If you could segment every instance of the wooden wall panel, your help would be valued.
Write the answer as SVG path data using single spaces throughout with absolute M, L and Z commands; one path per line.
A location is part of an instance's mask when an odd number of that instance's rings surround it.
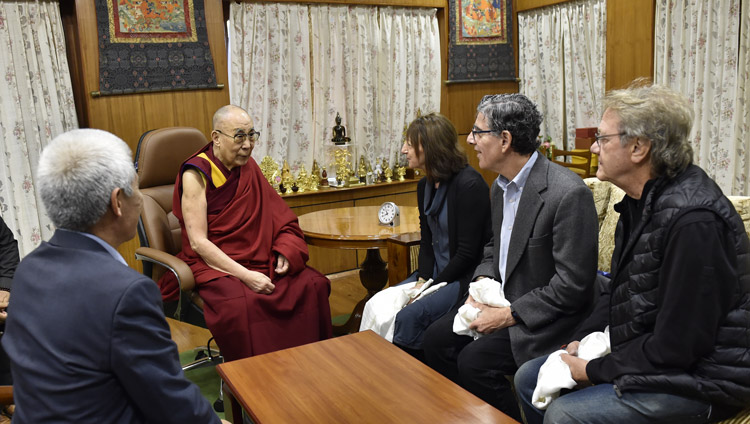
M 607 0 L 607 43 L 606 76 L 605 89 L 609 90 L 623 87 L 638 77 L 653 78 L 654 34 L 655 0 Z

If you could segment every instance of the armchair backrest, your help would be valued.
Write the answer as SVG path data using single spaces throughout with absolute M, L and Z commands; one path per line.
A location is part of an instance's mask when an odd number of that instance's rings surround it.
M 139 187 L 143 195 L 143 206 L 138 232 L 141 245 L 160 250 L 173 255 L 181 251 L 181 230 L 177 219 L 172 212 L 172 204 L 175 181 L 181 165 L 185 160 L 208 143 L 207 139 L 198 129 L 189 127 L 169 127 L 146 132 L 141 136 L 136 153 L 136 166 L 139 179 Z M 154 269 L 151 276 L 157 281 L 164 269 Z

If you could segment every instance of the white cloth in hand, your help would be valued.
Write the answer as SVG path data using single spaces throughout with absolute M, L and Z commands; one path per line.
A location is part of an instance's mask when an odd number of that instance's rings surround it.
M 583 338 L 579 344 L 577 356 L 588 361 L 589 360 L 602 357 L 610 353 L 611 351 L 609 333 L 609 327 L 607 326 L 603 332 L 593 332 Z
M 453 330 L 455 334 L 471 336 L 475 339 L 479 338 L 480 334 L 474 330 L 470 329 L 469 326 L 479 315 L 480 309 L 468 304 L 464 304 L 459 308 L 455 318 L 454 316 Z
M 500 282 L 490 278 L 486 278 L 470 283 L 468 292 L 474 300 L 480 303 L 495 307 L 505 307 L 510 306 L 510 302 L 505 298 Z M 466 303 L 460 307 L 454 319 L 453 328 L 454 333 L 460 335 L 467 335 L 472 337 L 476 340 L 483 335 L 468 327 L 479 315 L 480 309 Z
M 570 389 L 576 386 L 577 383 L 573 379 L 569 367 L 560 357 L 561 354 L 568 353 L 564 350 L 558 350 L 549 355 L 546 361 L 540 368 L 537 380 L 537 384 L 532 396 L 532 404 L 537 408 L 541 410 L 546 409 L 553 400 L 559 397 L 561 388 Z M 577 356 L 585 360 L 589 360 L 605 356 L 610 352 L 609 327 L 607 327 L 604 332 L 593 332 L 582 339 L 579 345 Z
M 539 370 L 537 384 L 533 393 L 532 400 L 533 406 L 541 410 L 546 409 L 552 401 L 558 397 L 562 388 L 569 389 L 575 387 L 576 383 L 572 378 L 569 366 L 559 357 L 567 351 L 564 350 L 558 350 L 549 355 L 547 359 Z
M 372 330 L 390 342 L 392 342 L 395 325 L 395 318 L 397 313 L 406 306 L 409 301 L 414 298 L 419 299 L 447 284 L 445 282 L 431 287 L 433 280 L 429 279 L 418 288 L 416 286 L 417 282 L 412 282 L 390 287 L 379 292 L 372 297 L 365 305 L 360 326 L 360 331 L 368 330 Z
M 510 302 L 505 298 L 501 283 L 491 278 L 484 278 L 469 284 L 469 293 L 474 300 L 480 303 L 495 307 L 506 307 L 510 306 Z

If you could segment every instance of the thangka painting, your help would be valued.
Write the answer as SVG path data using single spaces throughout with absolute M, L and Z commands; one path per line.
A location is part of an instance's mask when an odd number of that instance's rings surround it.
M 207 35 L 203 0 L 95 0 L 99 40 L 100 84 L 99 90 L 101 94 L 121 94 L 173 90 L 216 88 L 216 77 Z
M 511 28 L 512 18 L 511 8 L 512 0 L 450 0 L 450 9 L 449 13 L 450 29 L 449 61 L 448 78 L 449 82 L 515 80 L 515 62 L 513 49 Z

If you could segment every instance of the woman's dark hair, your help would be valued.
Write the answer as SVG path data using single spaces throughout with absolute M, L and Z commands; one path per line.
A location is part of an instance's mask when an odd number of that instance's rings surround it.
M 424 154 L 425 170 L 428 180 L 432 182 L 441 182 L 449 180 L 453 175 L 465 167 L 468 163 L 466 155 L 458 146 L 458 137 L 456 129 L 449 119 L 438 113 L 432 113 L 416 118 L 409 126 L 406 132 L 406 140 L 411 143 L 418 158 Z

